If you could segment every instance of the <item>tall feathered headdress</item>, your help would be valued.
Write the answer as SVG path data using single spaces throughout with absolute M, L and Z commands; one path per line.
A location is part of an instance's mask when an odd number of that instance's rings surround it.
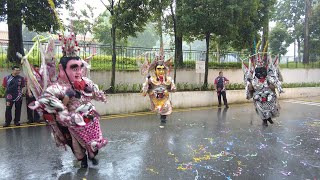
M 171 60 L 172 58 L 167 59 L 169 60 L 165 60 L 165 56 L 164 52 L 163 47 L 161 47 L 159 52 L 157 53 L 156 51 L 154 54 L 154 59 L 152 63 L 150 64 L 149 71 L 150 71 L 154 70 L 157 65 L 163 65 L 167 71 L 168 75 L 169 74 L 172 66 Z
M 72 32 L 68 35 L 64 35 L 60 34 L 59 36 L 59 40 L 61 41 L 63 56 L 68 57 L 77 57 L 77 53 L 81 50 L 80 49 L 78 45 L 78 42 L 77 42 L 75 34 Z
M 159 52 L 147 52 L 143 54 L 144 58 L 144 63 L 141 64 L 139 60 L 138 59 L 137 63 L 139 67 L 140 73 L 144 76 L 145 76 L 151 71 L 155 70 L 155 67 L 158 65 L 163 65 L 165 68 L 167 72 L 167 74 L 171 74 L 170 73 L 172 66 L 172 61 L 171 63 L 172 58 L 170 58 L 167 60 L 165 60 L 165 57 L 163 47 L 162 49 L 161 47 Z M 148 58 L 150 54 L 153 54 L 154 60 L 150 63 Z

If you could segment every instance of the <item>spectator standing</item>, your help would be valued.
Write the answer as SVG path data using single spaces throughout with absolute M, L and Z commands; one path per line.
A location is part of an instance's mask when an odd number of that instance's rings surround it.
M 20 74 L 20 67 L 18 66 L 13 66 L 12 69 L 12 73 L 4 78 L 2 84 L 2 86 L 6 89 L 5 91 L 6 105 L 5 120 L 5 124 L 2 126 L 7 128 L 10 124 L 12 120 L 12 111 L 13 103 L 15 106 L 15 114 L 14 123 L 16 126 L 20 126 L 20 122 L 19 124 L 21 114 L 22 98 L 22 88 L 25 87 L 25 80 L 22 76 L 18 75 Z
M 224 78 L 223 73 L 221 70 L 219 73 L 219 76 L 215 79 L 214 84 L 217 94 L 218 98 L 218 103 L 219 103 L 218 107 L 221 107 L 221 95 L 223 98 L 224 104 L 226 108 L 229 108 L 227 101 L 226 94 L 226 90 L 225 85 L 229 83 L 229 81 L 225 76 Z

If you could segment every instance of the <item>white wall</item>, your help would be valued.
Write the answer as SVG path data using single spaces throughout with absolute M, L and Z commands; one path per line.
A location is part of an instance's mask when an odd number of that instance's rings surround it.
M 320 82 L 320 69 L 280 69 L 283 76 L 285 83 L 290 83 L 311 82 Z M 209 84 L 213 84 L 214 79 L 219 75 L 219 71 L 223 71 L 225 77 L 229 79 L 231 83 L 243 83 L 243 73 L 241 69 L 210 69 L 208 73 L 208 80 Z M 196 74 L 194 70 L 177 70 L 177 76 L 176 83 L 180 83 L 199 84 L 203 82 L 204 78 L 204 74 Z M 144 82 L 144 77 L 137 71 L 117 71 L 116 74 L 116 83 L 122 83 L 135 84 Z M 92 78 L 97 84 L 103 84 L 106 89 L 110 85 L 111 75 L 111 71 L 94 71 L 90 73 Z M 173 71 L 171 75 L 173 78 Z
M 320 69 L 281 69 L 285 84 L 286 83 L 290 83 L 311 82 L 320 82 Z M 209 84 L 213 84 L 214 79 L 219 75 L 219 71 L 223 71 L 225 76 L 229 79 L 231 83 L 243 83 L 243 73 L 241 69 L 210 69 L 208 73 L 208 80 Z M 140 84 L 144 82 L 144 77 L 137 71 L 116 71 L 116 84 L 122 83 L 135 84 Z M 199 84 L 203 82 L 204 78 L 204 74 L 200 75 L 195 73 L 195 70 L 177 70 L 177 78 L 176 83 L 180 83 Z M 105 86 L 102 88 L 106 89 L 110 86 L 111 76 L 111 71 L 91 71 L 91 79 L 96 83 Z M 9 74 L 12 71 L 3 69 L 0 72 L 0 77 L 2 82 L 3 77 Z M 173 78 L 173 71 L 171 75 Z

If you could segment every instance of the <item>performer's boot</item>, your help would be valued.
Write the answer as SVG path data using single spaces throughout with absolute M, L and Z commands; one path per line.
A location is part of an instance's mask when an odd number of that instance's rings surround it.
M 90 162 L 91 160 L 93 165 L 98 165 L 99 163 L 98 159 L 94 158 L 89 158 Z
M 87 156 L 86 154 L 81 160 L 81 168 L 87 168 L 88 167 Z
M 270 118 L 266 119 L 270 122 L 269 123 L 273 124 L 274 123 L 272 119 Z
M 262 122 L 263 126 L 268 126 L 267 119 L 263 119 L 263 124 Z
M 161 115 L 160 117 L 161 123 L 166 123 L 166 115 Z

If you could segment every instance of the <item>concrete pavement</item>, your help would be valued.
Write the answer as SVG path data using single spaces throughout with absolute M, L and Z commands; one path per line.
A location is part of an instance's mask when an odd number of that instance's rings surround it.
M 23 127 L 0 130 L 0 179 L 116 179 L 226 179 L 320 179 L 320 97 L 307 99 L 298 99 L 281 101 L 281 116 L 276 119 L 274 124 L 266 128 L 261 125 L 261 121 L 254 111 L 252 104 L 245 104 L 233 105 L 228 109 L 213 107 L 198 108 L 177 110 L 170 116 L 164 128 L 159 128 L 160 122 L 159 117 L 151 113 L 135 113 L 127 115 L 116 115 L 104 117 L 101 123 L 103 133 L 109 140 L 109 144 L 99 152 L 100 165 L 96 166 L 89 164 L 89 169 L 79 169 L 79 165 L 75 160 L 70 149 L 64 150 L 56 147 L 50 133 L 50 129 L 44 125 L 32 127 Z

